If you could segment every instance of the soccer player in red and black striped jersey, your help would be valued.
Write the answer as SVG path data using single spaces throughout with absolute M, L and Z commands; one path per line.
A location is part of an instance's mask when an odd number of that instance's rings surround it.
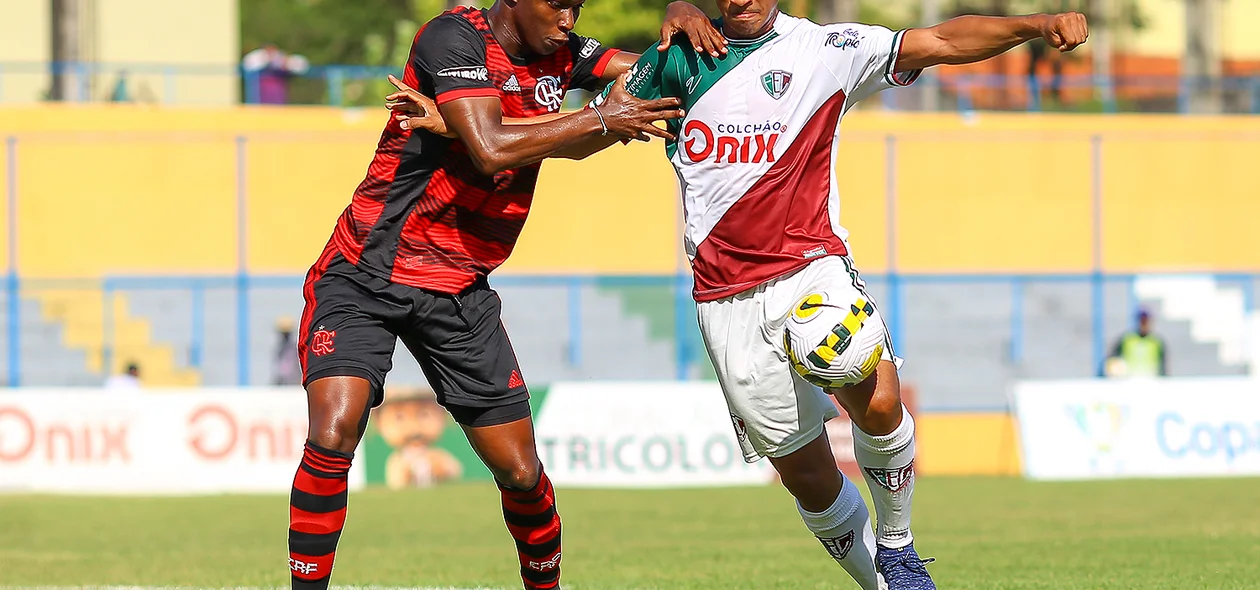
M 556 156 L 580 157 L 607 145 L 611 137 L 646 139 L 648 135 L 670 136 L 653 122 L 682 116 L 676 99 L 640 101 L 619 88 L 599 108 L 541 123 L 514 124 L 513 120 L 559 112 L 566 89 L 599 89 L 631 67 L 639 56 L 605 48 L 598 41 L 572 34 L 582 0 L 498 0 L 490 9 L 458 8 L 429 21 L 417 34 L 404 75 L 405 83 L 436 99 L 437 109 L 461 141 L 409 128 L 392 116 L 380 138 L 374 160 L 305 282 L 299 350 L 309 407 L 309 439 L 291 491 L 289 543 L 293 587 L 326 590 L 346 513 L 348 472 L 371 408 L 382 402 L 384 383 L 398 338 L 411 350 L 442 405 L 450 412 L 500 485 L 505 522 L 517 545 L 525 589 L 553 589 L 559 585 L 560 527 L 553 491 L 537 455 L 526 385 L 500 318 L 500 300 L 486 278 L 511 252 L 528 213 L 541 159 Z M 682 1 L 670 6 L 661 36 L 685 33 L 699 49 L 724 50 L 720 37 L 700 10 Z

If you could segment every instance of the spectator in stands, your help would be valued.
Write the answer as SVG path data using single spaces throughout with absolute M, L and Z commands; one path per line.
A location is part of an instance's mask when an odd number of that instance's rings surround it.
M 247 102 L 255 102 L 263 104 L 287 104 L 288 81 L 291 77 L 305 73 L 310 68 L 306 58 L 300 55 L 285 53 L 272 44 L 268 44 L 245 55 L 242 61 L 242 67 L 246 75 L 246 92 Z
M 112 90 L 109 98 L 110 102 L 120 103 L 131 102 L 132 98 L 129 88 L 129 80 L 130 76 L 128 70 L 119 70 L 118 77 Z
M 1151 328 L 1152 317 L 1148 310 L 1142 309 L 1137 313 L 1137 329 L 1123 334 L 1116 343 L 1108 359 L 1105 374 L 1110 377 L 1160 377 L 1167 376 L 1166 354 L 1166 345 L 1160 337 L 1152 333 Z
M 301 385 L 301 372 L 296 342 L 293 337 L 294 324 L 292 318 L 282 317 L 277 321 L 277 330 L 279 342 L 274 364 L 274 384 L 278 386 L 284 386 Z
M 107 379 L 104 385 L 106 389 L 115 390 L 133 390 L 141 388 L 139 365 L 135 362 L 130 362 L 126 367 L 125 373 L 111 376 Z

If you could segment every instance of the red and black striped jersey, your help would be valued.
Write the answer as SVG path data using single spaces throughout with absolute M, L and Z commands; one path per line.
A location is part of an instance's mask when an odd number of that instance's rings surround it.
M 456 294 L 503 263 L 511 253 L 529 211 L 540 167 L 539 163 L 490 175 L 478 172 L 462 142 L 419 131 L 404 130 L 391 115 L 366 176 L 338 221 L 332 240 L 341 253 L 360 269 L 396 283 Z M 604 69 L 617 51 L 570 32 L 569 42 L 551 55 L 524 58 L 508 55 L 493 37 L 484 9 L 461 7 L 430 20 L 415 36 L 403 81 L 442 104 L 464 97 L 499 97 L 504 117 L 529 117 L 559 111 L 565 91 L 571 88 L 598 89 Z

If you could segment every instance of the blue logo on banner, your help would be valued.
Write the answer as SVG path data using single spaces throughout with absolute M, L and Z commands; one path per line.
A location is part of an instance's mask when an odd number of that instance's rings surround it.
M 1190 423 L 1181 414 L 1174 412 L 1165 412 L 1156 419 L 1156 435 L 1158 444 L 1162 452 L 1170 458 L 1180 459 L 1192 454 L 1204 458 L 1213 458 L 1222 457 L 1229 463 L 1248 453 L 1260 453 L 1260 423 L 1250 425 L 1240 422 L 1225 422 L 1221 423 L 1203 422 Z

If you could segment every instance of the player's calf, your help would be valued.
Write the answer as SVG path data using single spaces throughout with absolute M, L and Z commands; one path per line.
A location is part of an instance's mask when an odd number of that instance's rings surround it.
M 863 499 L 854 484 L 841 474 L 843 481 L 841 490 L 833 504 L 820 512 L 812 512 L 805 509 L 798 503 L 797 507 L 807 527 L 820 541 L 831 557 L 837 561 L 864 590 L 881 590 L 882 586 L 873 560 L 876 546 L 869 512 Z
M 875 543 L 869 512 L 855 485 L 836 469 L 835 461 L 825 436 L 820 436 L 798 450 L 782 457 L 772 457 L 771 461 L 780 475 L 783 484 L 797 500 L 797 507 L 807 528 L 817 537 L 828 552 L 864 590 L 882 590 L 874 561 Z
M 558 588 L 560 573 L 561 549 L 561 522 L 556 509 L 554 490 L 549 479 L 540 470 L 538 482 L 531 489 L 521 490 L 499 485 L 501 493 L 505 523 L 517 546 L 521 567 L 521 576 L 527 590 L 546 590 Z
M 339 538 L 345 523 L 348 500 L 348 476 L 355 449 L 362 435 L 374 389 L 368 380 L 350 377 L 331 377 L 312 382 L 308 388 L 308 400 L 310 411 L 309 437 L 291 489 L 288 541 L 290 553 L 289 560 L 292 588 L 306 590 L 327 590 Z
M 291 490 L 288 542 L 290 553 L 289 562 L 292 578 L 292 587 L 296 589 L 323 590 L 328 588 L 337 545 L 345 522 L 348 493 L 348 476 L 352 455 L 321 447 L 308 441 Z
M 561 522 L 556 509 L 554 488 L 545 473 L 537 454 L 528 402 L 524 401 L 501 407 L 471 411 L 466 408 L 451 407 L 452 414 L 463 427 L 471 445 L 496 478 L 500 491 L 505 524 L 515 542 L 521 567 L 520 571 L 525 590 L 551 590 L 559 588 L 561 552 Z
M 912 498 L 914 486 L 915 432 L 914 419 L 900 402 L 899 385 L 895 365 L 883 360 L 871 377 L 857 385 L 834 390 L 835 395 L 851 415 L 855 457 L 862 470 L 874 500 L 878 519 L 877 540 L 881 547 L 898 548 L 909 546 L 913 540 L 910 527 Z

